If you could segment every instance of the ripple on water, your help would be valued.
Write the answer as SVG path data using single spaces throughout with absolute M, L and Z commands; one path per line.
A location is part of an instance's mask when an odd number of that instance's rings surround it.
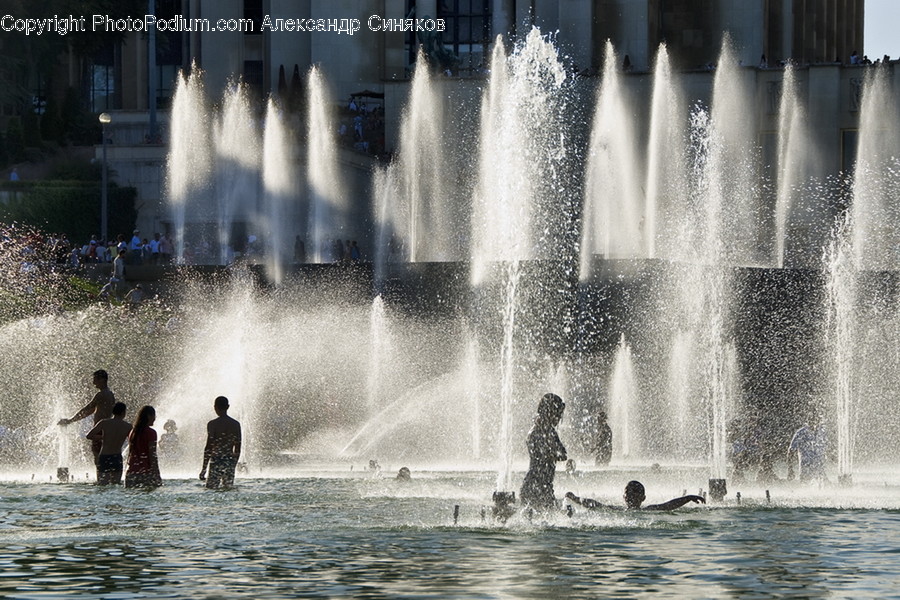
M 151 493 L 114 489 L 99 491 L 92 486 L 13 485 L 0 499 L 0 597 L 144 596 L 261 598 L 303 595 L 311 597 L 576 597 L 588 595 L 631 596 L 657 591 L 673 597 L 890 596 L 900 576 L 897 508 L 856 509 L 794 506 L 693 508 L 667 513 L 576 512 L 572 518 L 559 514 L 527 520 L 518 516 L 503 526 L 480 517 L 489 495 L 425 493 L 391 495 L 387 482 L 310 479 L 243 480 L 237 491 L 210 493 L 192 480 L 176 480 Z M 459 527 L 453 525 L 453 506 L 460 505 Z

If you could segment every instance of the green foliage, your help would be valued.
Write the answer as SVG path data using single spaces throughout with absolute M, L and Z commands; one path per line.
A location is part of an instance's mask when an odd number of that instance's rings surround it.
M 82 88 L 75 93 L 86 99 L 89 92 L 87 74 L 94 58 L 101 49 L 120 43 L 125 39 L 126 32 L 94 31 L 89 22 L 83 31 L 73 31 L 64 36 L 52 34 L 36 35 L 25 35 L 18 32 L 0 32 L 0 82 L 0 102 L 16 107 L 16 111 L 23 116 L 31 110 L 31 96 L 34 80 L 39 79 L 45 82 L 47 89 L 51 89 L 51 80 L 64 53 L 73 52 L 74 64 L 80 65 L 82 71 L 78 76 L 82 82 Z M 146 12 L 147 0 L 43 0 L 39 3 L 32 0 L 0 0 L 0 15 L 13 15 L 17 18 L 47 18 L 56 15 L 64 16 L 69 15 L 84 16 L 89 20 L 93 14 L 107 15 L 112 19 L 142 15 Z M 79 122 L 73 131 L 67 131 L 70 140 L 90 144 L 95 143 L 98 135 L 85 142 L 87 131 Z M 30 134 L 25 138 L 30 144 L 39 138 Z M 67 116 L 62 114 L 63 123 L 67 123 Z
M 75 88 L 69 87 L 66 91 L 62 108 L 63 134 L 66 140 L 76 145 L 92 145 L 101 142 L 101 127 L 96 117 L 89 112 Z
M 90 162 L 79 160 L 69 160 L 71 161 L 62 162 L 55 164 L 46 179 L 51 180 L 89 182 L 100 182 L 102 178 L 102 164 L 100 161 Z
M 21 182 L 19 187 L 24 189 L 4 205 L 0 204 L 0 221 L 20 223 L 49 232 L 66 234 L 73 241 L 83 241 L 100 233 L 101 219 L 101 186 L 96 182 L 74 181 L 39 181 L 35 182 Z M 132 187 L 119 187 L 111 182 L 108 197 L 108 232 L 111 239 L 117 234 L 129 232 L 133 229 L 137 216 L 135 205 L 137 190 Z
M 31 109 L 27 109 L 22 117 L 23 125 L 23 131 L 24 143 L 26 147 L 38 148 L 42 148 L 42 139 L 38 116 Z
M 66 15 L 71 14 L 88 16 L 93 14 L 106 15 L 115 20 L 131 16 L 135 17 L 146 14 L 147 4 L 146 0 L 50 0 L 55 5 L 52 14 Z M 74 32 L 67 36 L 77 54 L 90 58 L 99 50 L 111 42 L 119 42 L 125 38 L 125 33 L 108 32 L 100 30 L 94 32 L 89 24 L 84 32 Z
M 0 168 L 5 167 L 9 162 L 9 156 L 7 150 L 6 135 L 2 132 L 0 132 Z
M 89 297 L 95 297 L 99 295 L 101 289 L 101 285 L 95 281 L 90 280 L 75 276 L 71 276 L 68 280 L 70 286 L 75 290 L 80 292 Z
M 63 144 L 66 142 L 64 133 L 63 124 L 60 118 L 57 103 L 52 101 L 48 102 L 45 112 L 41 117 L 41 135 L 44 140 L 53 140 Z
M 22 162 L 25 158 L 25 145 L 24 134 L 21 122 L 18 118 L 13 117 L 9 119 L 6 135 L 6 143 L 8 155 L 11 162 Z

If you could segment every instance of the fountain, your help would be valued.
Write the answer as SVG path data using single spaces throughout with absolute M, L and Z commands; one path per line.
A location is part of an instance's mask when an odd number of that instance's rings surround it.
M 664 46 L 657 56 L 651 91 L 644 100 L 634 92 L 637 75 L 617 72 L 619 57 L 609 43 L 602 79 L 572 78 L 555 46 L 534 29 L 512 47 L 496 43 L 479 105 L 466 107 L 478 135 L 477 149 L 436 143 L 456 126 L 442 112 L 448 86 L 420 61 L 402 117 L 400 148 L 390 165 L 374 167 L 376 265 L 324 264 L 326 240 L 347 226 L 344 167 L 336 148 L 325 71 L 311 70 L 307 123 L 271 99 L 257 114 L 242 85 L 230 85 L 217 109 L 207 107 L 200 71 L 180 78 L 173 110 L 168 191 L 182 258 L 215 223 L 219 245 L 214 262 L 229 263 L 236 233 L 245 221 L 264 242 L 265 274 L 243 260 L 207 275 L 179 266 L 167 300 L 128 318 L 95 305 L 31 320 L 12 318 L 3 326 L 7 345 L 25 364 L 21 382 L 4 375 L 7 397 L 41 398 L 34 367 L 48 347 L 64 349 L 51 376 L 68 408 L 86 398 L 78 379 L 101 363 L 113 373 L 112 388 L 132 406 L 152 401 L 163 419 L 174 418 L 187 441 L 186 456 L 196 456 L 213 397 L 226 394 L 246 427 L 248 464 L 255 473 L 284 472 L 308 462 L 345 464 L 368 459 L 491 472 L 497 493 L 516 491 L 527 458 L 523 441 L 538 399 L 547 390 L 570 396 L 561 432 L 580 464 L 586 464 L 591 414 L 607 409 L 614 429 L 616 472 L 643 473 L 653 465 L 718 481 L 729 477 L 729 422 L 748 413 L 761 414 L 772 448 L 782 448 L 807 404 L 825 409 L 839 444 L 838 476 L 844 481 L 873 459 L 891 460 L 887 448 L 859 453 L 857 433 L 866 423 L 884 442 L 894 434 L 873 417 L 895 382 L 887 373 L 900 361 L 892 344 L 900 323 L 885 296 L 892 288 L 893 221 L 886 201 L 896 183 L 891 141 L 871 131 L 885 123 L 862 118 L 860 171 L 873 175 L 856 181 L 850 219 L 841 232 L 827 275 L 782 268 L 805 163 L 795 158 L 808 143 L 798 68 L 785 71 L 778 120 L 777 200 L 772 215 L 759 219 L 766 206 L 754 122 L 736 123 L 733 114 L 751 114 L 748 70 L 739 68 L 726 42 L 709 99 L 689 103 L 682 75 L 673 71 Z M 782 381 L 809 378 L 816 370 L 784 374 L 791 341 L 751 345 L 746 338 L 766 331 L 752 319 L 792 285 L 792 277 L 819 292 L 787 303 L 808 321 L 785 320 L 783 329 L 798 338 L 810 332 L 824 387 L 839 391 L 791 410 L 790 391 L 775 391 L 778 410 L 768 410 L 770 397 L 754 395 L 749 367 L 770 362 Z M 20 414 L 5 408 L 3 417 L 29 432 L 76 473 L 84 459 L 58 457 L 57 438 L 32 425 L 42 417 L 32 403 Z M 893 107 L 883 74 L 874 70 L 866 85 L 862 115 Z M 307 231 L 312 265 L 293 266 L 287 258 L 292 232 Z M 753 282 L 776 281 L 762 291 Z M 469 161 L 471 172 L 453 170 Z
M 342 153 L 331 154 L 330 101 L 310 98 L 308 124 L 274 100 L 254 107 L 240 86 L 231 86 L 216 111 L 204 105 L 200 72 L 181 78 L 173 111 L 168 190 L 183 263 L 218 228 L 212 265 L 173 264 L 153 286 L 162 294 L 133 311 L 97 303 L 90 278 L 58 268 L 28 231 L 6 226 L 0 234 L 0 537 L 5 541 L 0 596 L 196 596 L 205 590 L 242 597 L 412 595 L 434 597 L 556 597 L 603 582 L 609 595 L 638 596 L 651 584 L 676 597 L 783 596 L 786 589 L 821 596 L 891 596 L 899 573 L 889 545 L 898 510 L 897 443 L 900 320 L 896 263 L 897 132 L 888 71 L 867 70 L 860 116 L 860 159 L 833 237 L 816 269 L 792 268 L 801 199 L 833 200 L 841 192 L 805 177 L 803 156 L 812 136 L 803 115 L 804 67 L 786 71 L 777 116 L 749 110 L 751 69 L 739 68 L 726 45 L 715 73 L 675 73 L 661 47 L 653 75 L 615 72 L 618 56 L 609 45 L 603 78 L 573 77 L 555 46 L 534 30 L 508 48 L 495 44 L 489 78 L 466 83 L 417 69 L 403 117 L 402 143 L 390 166 L 374 165 L 374 264 L 326 264 L 322 242 L 345 227 L 350 210 L 331 183 L 344 181 Z M 133 415 L 143 403 L 157 407 L 158 423 L 177 420 L 182 455 L 160 457 L 165 486 L 151 492 L 88 486 L 81 474 L 92 472 L 81 429 L 54 425 L 90 398 L 89 372 L 108 368 L 112 389 Z M 556 497 L 568 491 L 618 505 L 627 480 L 643 480 L 649 504 L 705 488 L 715 509 L 692 506 L 669 512 L 597 510 L 519 511 L 513 500 L 528 460 L 524 440 L 540 396 L 549 391 L 563 395 L 567 405 L 559 432 L 576 466 L 556 475 Z M 196 480 L 214 397 L 225 394 L 243 427 L 246 467 L 234 492 L 210 492 Z M 798 423 L 820 413 L 835 436 L 838 459 L 821 483 L 785 483 L 784 451 Z M 777 181 L 766 181 L 752 126 L 738 122 L 751 113 L 778 125 Z M 616 454 L 610 465 L 594 466 L 589 450 L 593 418 L 600 409 L 610 413 Z M 428 111 L 467 84 L 483 101 L 446 116 Z M 262 241 L 261 261 L 230 254 L 244 222 Z M 308 234 L 311 264 L 294 265 L 285 258 L 290 233 Z M 429 144 L 471 123 L 479 144 Z M 742 445 L 757 454 L 739 479 L 729 449 Z M 714 81 L 712 98 L 693 98 L 698 83 Z M 674 555 L 691 555 L 691 569 L 672 568 Z M 324 89 L 328 73 L 316 70 L 311 88 Z M 722 551 L 696 553 L 699 541 Z
M 687 190 L 685 178 L 686 174 L 685 155 L 668 149 L 684 147 L 687 139 L 686 124 L 684 120 L 685 111 L 681 92 L 678 87 L 671 66 L 666 46 L 662 45 L 658 51 L 654 73 L 652 102 L 650 110 L 651 118 L 648 146 L 648 160 L 646 182 L 646 206 L 644 219 L 648 246 L 647 257 L 655 258 L 659 255 L 670 257 L 680 257 L 686 254 L 679 241 L 686 240 L 691 225 L 680 202 Z M 669 224 L 664 228 L 658 228 L 657 221 Z
M 471 285 L 482 294 L 481 301 L 485 307 L 495 306 L 501 313 L 499 367 L 499 459 L 497 492 L 511 492 L 514 448 L 521 445 L 522 437 L 513 432 L 513 415 L 522 392 L 516 385 L 522 356 L 530 350 L 527 335 L 523 335 L 520 311 L 528 301 L 522 288 L 523 261 L 562 255 L 568 216 L 565 209 L 565 190 L 561 184 L 566 158 L 566 139 L 562 121 L 566 74 L 556 55 L 556 48 L 534 29 L 509 57 L 503 43 L 495 43 L 491 63 L 491 77 L 482 101 L 478 167 L 472 213 Z M 489 268 L 499 265 L 501 283 L 495 296 L 488 290 Z M 501 159 L 508 166 L 498 172 L 495 164 Z M 529 170 L 531 177 L 520 176 Z
M 257 205 L 246 201 L 259 195 L 259 161 L 261 152 L 257 124 L 252 113 L 246 85 L 233 84 L 225 94 L 221 117 L 218 123 L 215 136 L 216 172 L 216 196 L 218 200 L 218 221 L 219 263 L 224 265 L 232 262 L 234 258 L 235 244 L 233 228 L 237 219 L 248 223 L 257 210 Z M 239 240 L 242 249 L 244 240 Z
M 170 149 L 167 164 L 167 196 L 171 207 L 174 230 L 175 254 L 177 263 L 184 261 L 188 225 L 209 221 L 213 216 L 208 205 L 208 185 L 212 167 L 212 160 L 208 138 L 210 126 L 200 71 L 195 66 L 190 74 L 180 73 L 172 103 L 172 115 L 170 127 Z M 191 234 L 191 239 L 200 239 L 202 235 Z
M 885 460 L 884 449 L 892 435 L 883 424 L 891 419 L 891 403 L 884 401 L 894 394 L 889 390 L 897 381 L 888 374 L 895 373 L 896 357 L 892 340 L 897 331 L 896 311 L 886 304 L 894 293 L 894 275 L 899 220 L 892 204 L 900 183 L 897 148 L 900 143 L 900 129 L 889 115 L 896 114 L 887 68 L 875 68 L 866 73 L 861 109 L 859 146 L 850 208 L 835 225 L 831 242 L 826 254 L 826 336 L 832 376 L 832 407 L 823 407 L 835 416 L 828 421 L 834 425 L 837 444 L 837 478 L 844 484 L 851 485 L 857 453 Z M 857 434 L 866 430 L 865 442 Z
M 636 384 L 631 350 L 623 335 L 617 347 L 609 386 L 609 424 L 617 432 L 613 446 L 613 458 L 623 461 L 636 457 L 640 451 L 636 444 L 640 437 L 639 431 L 640 415 L 639 393 Z
M 707 254 L 702 260 L 716 260 L 719 264 L 735 266 L 769 264 L 769 252 L 764 253 L 765 258 L 760 258 L 760 249 L 765 247 L 760 238 L 760 221 L 758 216 L 761 199 L 757 171 L 759 162 L 756 134 L 755 114 L 748 71 L 740 68 L 729 37 L 726 34 L 715 73 L 709 119 L 710 135 L 705 177 L 708 181 L 708 199 L 703 208 L 707 222 L 701 250 Z
M 855 427 L 853 375 L 854 365 L 854 345 L 856 285 L 856 272 L 853 268 L 852 250 L 849 243 L 850 219 L 849 214 L 836 227 L 833 241 L 828 253 L 828 313 L 828 335 L 833 357 L 834 393 L 836 423 L 838 476 L 840 481 L 850 483 L 852 476 L 853 438 L 852 431 Z
M 381 236 L 376 250 L 380 255 L 389 252 L 391 244 L 404 249 L 403 255 L 396 258 L 410 262 L 421 262 L 459 260 L 463 255 L 459 246 L 460 233 L 447 224 L 458 222 L 453 218 L 454 204 L 449 173 L 449 154 L 445 148 L 448 133 L 445 129 L 446 102 L 423 52 L 420 50 L 411 84 L 408 104 L 403 112 L 399 140 L 399 154 L 397 160 L 386 168 L 384 175 L 391 190 L 385 197 L 388 204 L 378 213 L 384 215 L 379 224 Z
M 313 262 L 327 262 L 332 260 L 333 240 L 342 238 L 341 233 L 346 225 L 347 198 L 338 164 L 336 134 L 334 130 L 333 106 L 324 76 L 319 68 L 313 67 L 309 74 L 309 97 L 307 165 L 306 173 L 310 196 L 310 206 L 308 239 L 312 248 Z
M 782 86 L 782 94 L 779 112 L 778 169 L 775 215 L 775 266 L 780 269 L 784 267 L 786 230 L 789 214 L 793 205 L 792 198 L 800 185 L 803 174 L 809 172 L 809 155 L 814 154 L 806 134 L 805 112 L 800 102 L 796 70 L 789 65 L 785 70 Z
M 700 419 L 697 413 L 697 408 L 692 400 L 697 395 L 695 378 L 690 376 L 691 370 L 695 360 L 693 355 L 696 349 L 693 332 L 687 331 L 677 331 L 672 341 L 672 346 L 669 353 L 670 361 L 667 377 L 667 391 L 670 401 L 667 418 L 674 426 L 674 435 L 676 439 L 687 440 L 702 440 L 702 436 L 695 431 L 696 423 Z M 684 460 L 689 456 L 697 454 L 697 448 L 682 448 L 678 454 L 678 458 Z
M 370 412 L 374 412 L 379 400 L 383 397 L 381 390 L 381 379 L 387 373 L 386 365 L 390 365 L 393 359 L 392 353 L 391 334 L 383 298 L 379 295 L 373 300 L 370 320 L 371 328 L 372 349 L 369 355 L 370 362 L 367 388 L 367 398 Z
M 271 98 L 267 105 L 263 143 L 263 163 L 262 170 L 263 192 L 263 212 L 260 226 L 265 238 L 265 247 L 270 280 L 276 284 L 282 282 L 284 265 L 288 260 L 288 249 L 292 247 L 287 227 L 289 223 L 297 221 L 297 213 L 293 210 L 298 191 L 295 184 L 294 159 L 291 152 L 291 144 L 284 114 Z
M 884 270 L 895 268 L 896 262 L 896 249 L 900 240 L 900 218 L 893 207 L 892 199 L 896 197 L 898 182 L 897 169 L 898 165 L 897 146 L 900 141 L 900 127 L 892 116 L 898 113 L 891 87 L 892 83 L 887 69 L 872 69 L 866 75 L 861 108 L 859 143 L 857 154 L 856 175 L 853 180 L 852 227 L 852 243 L 857 269 Z
M 632 104 L 618 70 L 619 62 L 611 42 L 607 41 L 603 76 L 597 96 L 586 177 L 581 250 L 581 278 L 588 278 L 593 256 L 618 257 L 644 257 L 650 255 L 649 245 L 652 232 L 646 231 L 647 221 L 640 175 L 643 171 L 639 156 L 633 120 L 629 118 Z

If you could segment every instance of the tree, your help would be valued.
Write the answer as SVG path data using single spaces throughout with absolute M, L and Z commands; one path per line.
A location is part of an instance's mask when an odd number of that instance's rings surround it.
M 63 131 L 63 127 L 58 108 L 58 103 L 52 100 L 47 103 L 45 111 L 42 116 L 40 124 L 41 130 L 41 135 L 44 140 L 54 140 L 64 145 L 66 140 Z
M 45 181 L 23 182 L 24 190 L 4 204 L 0 204 L 0 222 L 10 223 L 15 222 L 49 232 L 64 233 L 73 241 L 85 241 L 100 231 L 101 186 L 97 181 Z M 108 211 L 110 236 L 117 232 L 128 232 L 132 230 L 137 217 L 137 211 L 135 207 L 136 189 L 132 187 L 120 187 L 111 182 L 108 192 Z
M 66 36 L 53 34 L 27 35 L 21 32 L 0 30 L 0 79 L 5 83 L 0 88 L 0 102 L 14 107 L 20 117 L 33 110 L 32 101 L 33 87 L 39 85 L 48 98 L 56 94 L 62 95 L 62 89 L 54 90 L 53 79 L 63 53 L 72 52 L 82 83 L 78 94 L 85 102 L 90 89 L 89 77 L 94 56 L 103 48 L 121 43 L 125 36 L 125 32 L 94 31 L 90 24 L 86 24 L 85 31 L 71 31 Z M 13 15 L 17 18 L 49 18 L 55 15 L 66 15 L 83 16 L 89 20 L 93 14 L 106 15 L 113 19 L 142 15 L 146 12 L 146 0 L 47 0 L 40 2 L 29 0 L 0 0 L 0 15 Z
M 5 167 L 9 162 L 9 158 L 7 150 L 6 136 L 0 131 L 0 168 Z
M 20 162 L 24 160 L 25 156 L 25 144 L 24 135 L 20 119 L 16 117 L 11 117 L 8 122 L 6 136 L 6 141 L 7 151 L 9 155 L 9 159 L 13 162 Z

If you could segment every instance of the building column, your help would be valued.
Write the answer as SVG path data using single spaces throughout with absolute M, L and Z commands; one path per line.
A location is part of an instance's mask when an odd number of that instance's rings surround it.
M 864 8 L 865 0 L 850 0 L 851 4 L 853 29 L 853 37 L 852 44 L 862 56 L 864 52 Z
M 559 12 L 559 34 L 558 38 L 566 53 L 571 57 L 575 67 L 580 71 L 588 69 L 594 65 L 593 45 L 593 8 L 594 2 L 590 0 L 569 0 Z
M 408 62 L 404 33 L 395 32 L 381 32 L 379 36 L 383 51 L 383 78 L 387 80 L 401 80 L 406 78 L 406 69 Z M 404 0 L 385 0 L 382 17 L 386 19 L 398 19 L 406 17 Z M 367 27 L 364 22 L 362 27 Z
M 826 62 L 830 60 L 827 56 L 826 51 L 828 46 L 827 15 L 827 10 L 828 0 L 817 0 L 814 7 L 815 31 L 815 40 L 813 54 L 809 59 L 813 62 Z
M 515 35 L 516 29 L 515 0 L 493 0 L 492 11 L 492 36 L 494 39 L 498 35 L 503 35 L 504 39 L 509 40 Z
M 796 51 L 792 39 L 795 29 L 793 8 L 794 0 L 784 0 L 781 10 L 781 16 L 783 20 L 781 47 L 781 52 L 780 56 L 776 57 L 776 60 L 785 60 L 795 55 Z
M 808 167 L 807 176 L 811 179 L 825 182 L 831 174 L 836 173 L 841 167 L 841 132 L 839 120 L 834 117 L 840 114 L 841 84 L 841 67 L 837 65 L 818 65 L 809 68 L 805 103 L 807 107 L 807 117 L 810 147 L 816 150 L 808 155 Z M 807 216 L 811 223 L 816 225 L 811 231 L 806 264 L 811 267 L 815 265 L 820 253 L 815 250 L 828 244 L 831 223 L 835 215 L 831 213 L 831 207 L 819 204 L 813 212 Z
M 837 13 L 837 0 L 826 0 L 826 23 L 825 28 L 826 32 L 826 36 L 824 52 L 824 60 L 827 62 L 832 62 L 839 56 L 838 52 L 837 35 L 838 28 Z

